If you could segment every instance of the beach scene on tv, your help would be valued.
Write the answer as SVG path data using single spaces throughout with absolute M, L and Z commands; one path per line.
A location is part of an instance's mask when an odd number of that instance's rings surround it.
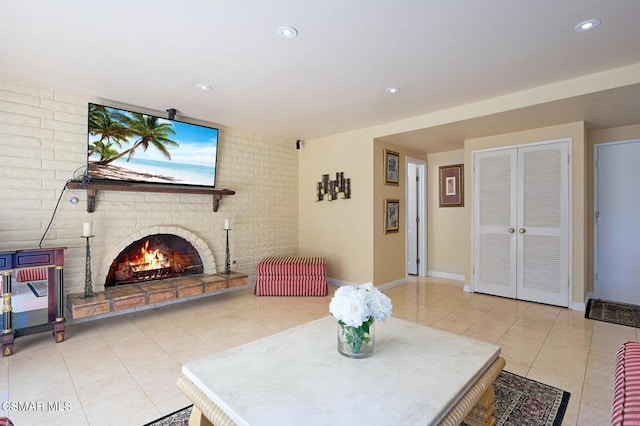
M 89 179 L 114 180 L 133 182 L 158 183 L 214 187 L 215 183 L 215 171 L 217 154 L 218 134 L 217 129 L 165 119 L 158 117 L 89 103 L 88 167 L 87 172 Z

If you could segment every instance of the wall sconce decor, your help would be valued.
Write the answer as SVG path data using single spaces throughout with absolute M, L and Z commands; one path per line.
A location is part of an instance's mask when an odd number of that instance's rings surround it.
M 350 178 L 344 178 L 344 172 L 336 172 L 336 180 L 330 180 L 329 174 L 322 174 L 322 181 L 316 183 L 316 202 L 323 200 L 326 195 L 329 202 L 338 198 L 349 199 L 351 195 L 351 187 Z

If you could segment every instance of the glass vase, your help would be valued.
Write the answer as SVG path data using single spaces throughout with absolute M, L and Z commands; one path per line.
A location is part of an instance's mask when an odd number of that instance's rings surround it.
M 347 357 L 357 359 L 370 357 L 374 353 L 375 339 L 375 324 L 373 318 L 371 318 L 359 327 L 348 326 L 338 321 L 337 334 L 337 347 L 340 354 Z

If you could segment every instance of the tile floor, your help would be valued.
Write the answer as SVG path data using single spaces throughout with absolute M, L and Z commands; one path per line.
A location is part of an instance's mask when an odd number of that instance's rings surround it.
M 0 401 L 23 402 L 60 403 L 61 411 L 47 410 L 15 411 L 5 403 L 0 408 L 0 416 L 9 416 L 16 425 L 131 425 L 138 426 L 190 404 L 175 385 L 183 363 L 328 315 L 329 297 L 254 297 L 251 288 L 175 305 L 68 326 L 65 343 L 55 344 L 49 332 L 17 338 L 15 346 L 15 355 L 0 360 Z M 605 425 L 610 423 L 615 352 L 625 340 L 638 341 L 637 329 L 584 319 L 583 313 L 556 307 L 463 292 L 460 283 L 440 279 L 411 278 L 409 283 L 386 291 L 394 303 L 394 316 L 500 345 L 507 362 L 506 370 L 570 391 L 571 395 L 564 425 Z

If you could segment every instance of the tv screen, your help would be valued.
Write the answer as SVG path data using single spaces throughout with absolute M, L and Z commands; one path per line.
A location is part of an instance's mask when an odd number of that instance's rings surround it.
M 218 135 L 218 129 L 178 121 L 101 105 L 89 103 L 88 126 L 88 151 L 87 176 L 89 180 L 135 182 L 158 184 L 170 184 L 209 187 L 215 187 Z

